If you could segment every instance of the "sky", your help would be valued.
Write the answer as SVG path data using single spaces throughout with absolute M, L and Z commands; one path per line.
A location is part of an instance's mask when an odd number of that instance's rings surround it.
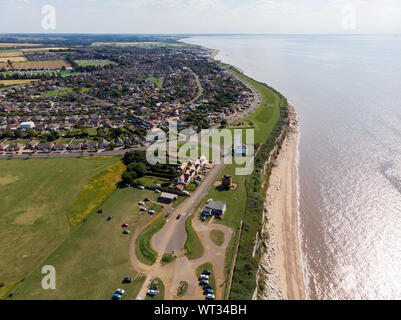
M 86 33 L 165 34 L 263 34 L 289 33 L 291 34 L 306 33 L 318 34 L 333 33 L 359 34 L 368 33 L 378 34 L 382 33 L 401 34 L 401 0 L 0 0 L 0 33 Z M 54 24 L 48 24 L 50 11 L 45 10 L 49 4 L 54 7 Z

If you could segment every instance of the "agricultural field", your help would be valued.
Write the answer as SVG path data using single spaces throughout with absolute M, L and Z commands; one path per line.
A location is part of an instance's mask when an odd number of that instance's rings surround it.
M 82 300 L 90 299 L 110 300 L 116 288 L 123 288 L 126 292 L 123 299 L 135 299 L 146 277 L 134 271 L 130 264 L 129 253 L 130 242 L 132 236 L 123 234 L 122 222 L 129 225 L 127 229 L 133 234 L 137 228 L 149 222 L 153 218 L 146 212 L 140 212 L 137 202 L 147 197 L 156 200 L 157 194 L 150 191 L 128 188 L 118 189 L 100 206 L 95 208 L 87 218 L 85 223 L 81 224 L 71 235 L 43 264 L 55 266 L 57 273 L 57 290 L 42 290 L 40 283 L 43 276 L 39 269 L 15 292 L 14 299 L 75 299 Z M 131 277 L 134 281 L 130 284 L 121 284 L 124 277 Z M 107 221 L 107 216 L 113 216 L 113 220 Z M 98 208 L 102 208 L 103 213 L 97 213 Z
M 67 50 L 70 48 L 62 47 L 47 47 L 45 48 L 33 48 L 25 49 L 21 49 L 22 52 L 38 52 L 36 51 L 43 52 L 47 52 L 51 50 Z
M 0 70 L 5 69 L 3 70 L 8 70 L 10 69 L 10 65 L 9 67 L 8 63 L 0 62 Z
M 12 63 L 12 65 L 13 69 L 18 70 L 40 70 L 44 69 L 47 70 L 55 70 L 60 69 L 64 67 L 68 68 L 72 66 L 65 61 L 63 60 L 50 60 L 48 61 L 38 61 L 20 62 Z
M 115 65 L 116 63 L 109 60 L 75 60 L 75 62 L 80 66 L 84 66 L 82 67 L 89 66 L 103 66 L 113 64 Z
M 36 81 L 40 81 L 40 79 L 26 79 L 24 80 L 0 80 L 0 86 L 8 86 L 24 84 L 30 83 Z
M 22 62 L 27 61 L 27 58 L 22 56 L 18 56 L 14 57 L 15 56 L 11 56 L 7 57 L 0 57 L 0 62 L 5 62 L 7 63 L 8 61 L 13 62 Z
M 22 57 L 23 55 L 24 54 L 20 51 L 9 51 L 7 50 L 6 52 L 0 51 L 0 58 L 11 57 Z
M 23 43 L 0 43 L 0 48 L 9 48 L 28 47 L 38 47 L 43 45 L 41 44 Z
M 73 203 L 91 178 L 100 174 L 112 166 L 120 163 L 120 157 L 101 157 L 103 158 L 80 159 L 69 158 L 27 159 L 0 160 L 0 200 L 0 249 L 0 281 L 3 285 L 0 289 L 0 298 L 24 278 L 56 248 L 58 244 L 67 237 L 70 231 L 70 227 L 67 215 Z M 91 203 L 84 203 L 85 207 Z

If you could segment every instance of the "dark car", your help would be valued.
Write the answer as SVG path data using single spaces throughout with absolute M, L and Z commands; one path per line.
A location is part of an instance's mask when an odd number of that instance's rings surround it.
M 208 285 L 209 284 L 208 280 L 202 280 L 199 282 L 200 286 Z
M 100 209 L 96 212 L 100 214 L 103 213 L 103 209 Z
M 150 290 L 152 290 L 157 291 L 158 289 L 158 287 L 153 285 L 151 287 L 150 285 Z
M 210 285 L 205 285 L 204 284 L 203 289 L 206 290 L 212 289 L 212 286 Z
M 126 234 L 130 234 L 130 231 L 129 230 L 125 230 L 124 229 L 123 234 L 128 235 Z
M 204 270 L 202 274 L 207 275 L 211 275 L 212 272 L 209 270 Z
M 113 219 L 113 216 L 109 216 L 107 219 L 107 221 L 109 221 Z
M 150 198 L 145 198 L 144 201 L 147 202 L 151 201 Z
M 181 214 L 178 214 L 176 218 L 176 220 L 179 220 L 181 216 Z
M 125 277 L 122 282 L 123 283 L 131 283 L 132 282 L 132 278 L 128 277 Z

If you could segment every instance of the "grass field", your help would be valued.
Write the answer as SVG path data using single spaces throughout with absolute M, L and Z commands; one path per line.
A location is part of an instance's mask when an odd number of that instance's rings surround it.
M 146 80 L 151 82 L 158 87 L 161 88 L 163 83 L 163 78 L 159 77 L 160 78 L 147 78 Z
M 0 160 L 0 200 L 0 250 L 0 283 L 4 284 L 3 291 L 0 287 L 0 297 L 5 291 L 28 275 L 69 233 L 70 229 L 67 218 L 67 214 L 73 202 L 89 179 L 93 176 L 102 172 L 107 168 L 119 162 L 119 158 L 113 157 L 98 159 L 56 159 Z
M 91 178 L 85 185 L 73 203 L 67 215 L 71 228 L 74 228 L 108 197 L 116 188 L 116 184 L 121 180 L 121 175 L 126 169 L 125 165 L 121 162 L 119 162 Z
M 12 65 L 13 69 L 18 70 L 55 70 L 62 69 L 62 67 L 71 67 L 66 61 L 62 60 L 49 60 L 47 61 L 37 61 L 17 62 L 13 62 Z
M 176 256 L 172 255 L 174 254 L 169 253 L 165 253 L 162 258 L 161 261 L 161 263 L 163 266 L 168 264 L 176 260 Z
M 25 79 L 23 80 L 0 80 L 0 85 L 9 86 L 16 85 L 25 84 L 37 81 L 40 81 L 40 79 Z
M 221 246 L 224 244 L 224 232 L 223 232 L 219 230 L 212 230 L 210 233 L 210 237 L 211 239 L 216 245 L 220 247 Z
M 73 60 L 80 66 L 103 66 L 111 64 L 115 64 L 117 63 L 107 60 Z
M 41 280 L 43 276 L 39 269 L 22 285 L 15 295 L 15 299 L 110 299 L 117 288 L 123 288 L 126 292 L 123 299 L 135 299 L 145 279 L 143 275 L 138 274 L 131 266 L 129 258 L 129 247 L 132 236 L 122 234 L 123 228 L 121 228 L 122 223 L 128 223 L 132 235 L 138 227 L 149 222 L 152 218 L 147 212 L 140 212 L 137 202 L 147 197 L 155 200 L 156 194 L 150 191 L 142 191 L 132 188 L 117 189 L 100 207 L 104 210 L 102 214 L 96 213 L 98 207 L 89 215 L 85 222 L 75 229 L 67 240 L 46 260 L 44 264 L 55 266 L 57 274 L 57 289 L 45 291 L 41 287 Z M 130 284 L 121 284 L 124 277 L 131 277 L 134 281 Z M 112 221 L 107 221 L 107 216 L 113 216 Z

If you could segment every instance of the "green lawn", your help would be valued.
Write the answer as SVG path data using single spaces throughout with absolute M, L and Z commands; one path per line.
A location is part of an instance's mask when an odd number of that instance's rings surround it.
M 28 159 L 0 160 L 0 200 L 0 249 L 0 283 L 4 284 L 3 291 L 0 287 L 0 296 L 14 284 L 28 275 L 68 234 L 70 230 L 67 217 L 68 211 L 81 190 L 91 177 L 100 173 L 119 161 L 119 157 L 102 157 L 104 158 L 78 159 L 71 158 L 61 159 L 54 158 L 44 159 Z
M 219 247 L 223 245 L 225 240 L 224 237 L 224 232 L 223 232 L 219 230 L 212 230 L 210 233 L 210 237 L 213 242 Z
M 157 260 L 158 254 L 150 245 L 150 241 L 153 235 L 162 229 L 166 221 L 166 220 L 163 216 L 160 217 L 144 230 L 141 233 L 136 240 L 136 253 L 137 257 L 141 262 L 145 264 L 150 265 L 154 264 Z
M 50 96 L 63 95 L 68 94 L 73 92 L 73 89 L 69 88 L 65 88 L 67 89 L 63 89 L 51 91 L 47 91 L 45 94 L 45 96 Z
M 170 253 L 165 253 L 162 258 L 161 261 L 161 263 L 163 266 L 168 264 L 176 260 L 176 256 Z
M 200 240 L 197 234 L 193 228 L 192 225 L 192 219 L 197 218 L 196 215 L 193 215 L 187 219 L 185 223 L 185 227 L 187 234 L 187 238 L 184 247 L 186 251 L 189 260 L 190 259 L 197 259 L 203 256 L 204 252 L 204 249 Z
M 45 265 L 52 265 L 56 268 L 57 276 L 56 290 L 42 290 L 41 285 L 42 276 L 39 269 L 27 280 L 15 294 L 15 299 L 110 299 L 116 288 L 123 288 L 126 292 L 123 299 L 135 299 L 145 279 L 144 275 L 139 275 L 131 266 L 129 258 L 129 247 L 132 235 L 139 226 L 146 224 L 151 220 L 151 216 L 145 212 L 140 212 L 137 203 L 145 197 L 155 199 L 155 194 L 150 191 L 142 191 L 132 188 L 117 189 L 100 207 L 105 211 L 101 214 L 96 213 L 98 207 L 88 217 L 85 223 L 76 228 L 68 239 L 45 261 Z M 128 223 L 131 235 L 122 235 L 121 223 Z M 124 277 L 131 277 L 134 281 L 130 284 L 121 284 Z M 113 216 L 112 221 L 107 221 L 107 216 Z
M 157 78 L 147 78 L 146 80 L 151 82 L 158 87 L 161 88 L 163 84 L 163 78 L 159 77 Z

